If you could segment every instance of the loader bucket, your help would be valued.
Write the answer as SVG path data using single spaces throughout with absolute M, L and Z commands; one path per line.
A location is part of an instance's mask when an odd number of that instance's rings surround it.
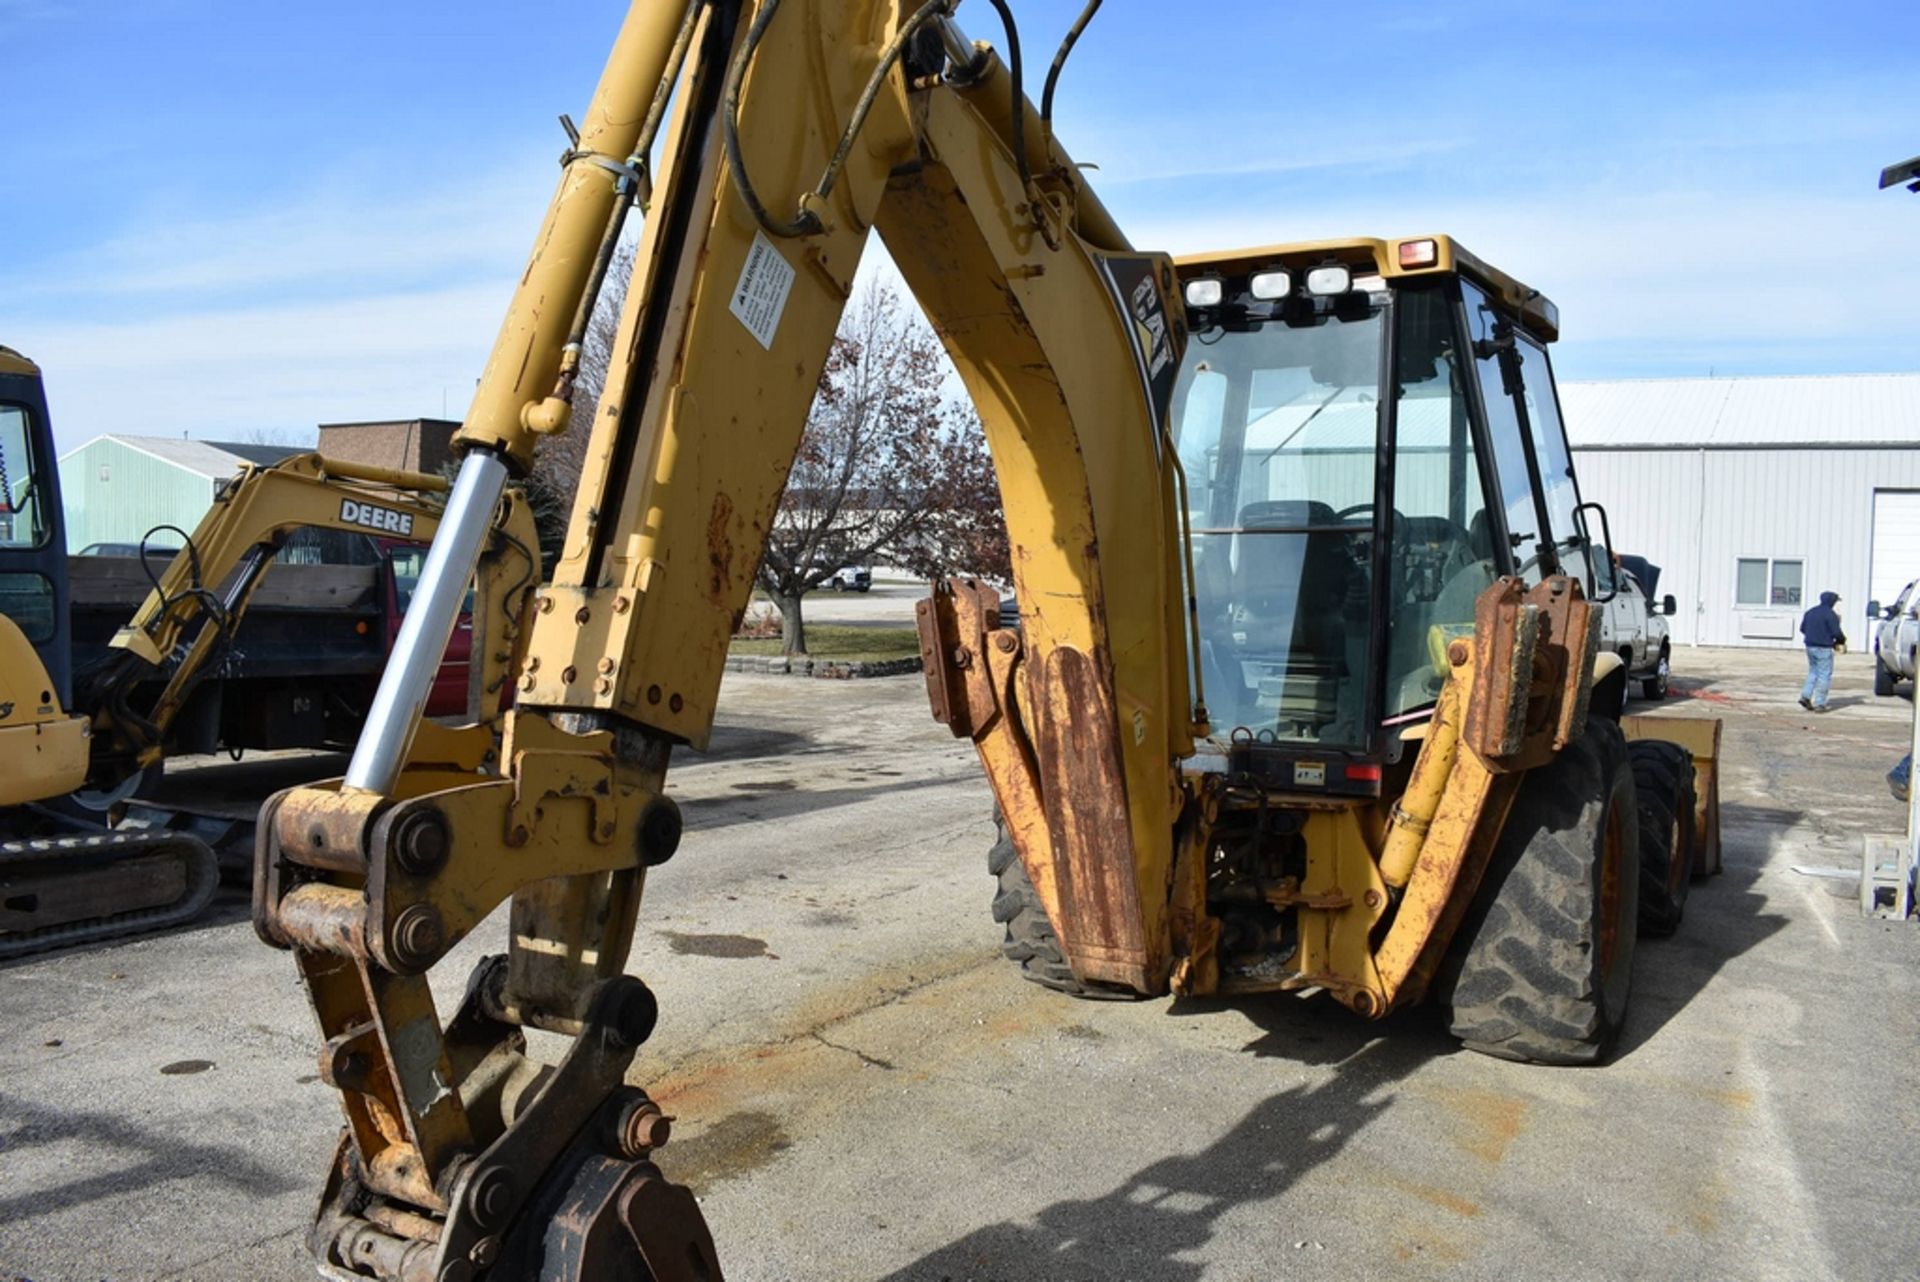
M 1628 741 L 1651 739 L 1674 743 L 1688 750 L 1694 760 L 1696 793 L 1694 877 L 1712 876 L 1722 871 L 1718 769 L 1722 722 L 1718 719 L 1630 715 L 1621 717 L 1620 724 Z

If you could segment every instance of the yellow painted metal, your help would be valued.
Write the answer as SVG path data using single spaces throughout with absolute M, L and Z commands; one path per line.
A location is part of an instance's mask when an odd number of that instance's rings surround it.
M 1449 236 L 1435 234 L 1387 239 L 1354 237 L 1298 242 L 1184 255 L 1177 260 L 1182 277 L 1214 273 L 1237 274 L 1283 266 L 1297 272 L 1332 260 L 1392 280 L 1441 276 L 1456 272 L 1484 287 L 1525 319 L 1529 332 L 1547 343 L 1558 340 L 1558 309 L 1544 295 L 1474 255 Z M 1402 267 L 1399 256 L 1401 245 L 1422 241 L 1433 241 L 1436 251 L 1433 263 L 1417 267 Z
M 88 718 L 68 715 L 31 642 L 14 621 L 0 615 L 0 764 L 0 806 L 10 806 L 62 796 L 80 787 L 85 780 L 91 736 Z
M 530 468 L 536 434 L 524 418 L 553 389 L 577 305 L 615 201 L 616 174 L 594 159 L 621 166 L 629 161 L 683 16 L 682 6 L 661 2 L 631 4 L 589 107 L 579 126 L 580 136 L 549 209 L 455 445 L 457 449 L 483 447 L 500 451 L 521 474 Z
M 1455 641 L 1456 650 L 1466 661 L 1453 664 L 1435 716 L 1454 719 L 1454 725 L 1435 727 L 1424 741 L 1414 770 L 1417 778 L 1429 756 L 1447 766 L 1442 789 L 1423 833 L 1416 815 L 1398 809 L 1388 827 L 1387 850 L 1394 852 L 1393 872 L 1408 866 L 1397 914 L 1374 958 L 1387 1001 L 1377 1014 L 1390 1008 L 1421 955 L 1435 939 L 1444 947 L 1445 933 L 1438 930 L 1447 911 L 1461 893 L 1471 893 L 1472 884 L 1459 884 L 1475 835 L 1481 831 L 1486 805 L 1493 792 L 1496 772 L 1461 740 L 1460 727 L 1477 669 L 1473 642 Z M 1418 837 L 1410 865 L 1404 852 L 1408 840 Z
M 1354 802 L 1310 811 L 1303 833 L 1307 849 L 1307 872 L 1297 895 L 1300 950 L 1297 965 L 1308 983 L 1319 985 L 1361 1015 L 1382 1014 L 1389 999 L 1371 945 L 1371 932 L 1387 911 L 1387 889 L 1374 859 L 1378 841 L 1370 841 L 1362 822 L 1366 808 Z M 1275 896 L 1276 906 L 1284 906 L 1290 897 Z
M 16 350 L 0 345 L 0 374 L 40 377 L 41 371 L 37 364 Z
M 1448 682 L 1443 688 L 1434 716 L 1429 725 L 1405 790 L 1394 804 L 1381 864 L 1381 875 L 1388 885 L 1398 889 L 1406 886 L 1448 787 L 1459 748 L 1462 712 L 1459 682 Z
M 1027 731 L 1072 717 L 1063 691 L 1034 680 L 1057 650 L 1092 655 L 1113 698 L 1108 741 L 1123 763 L 1121 796 L 1075 804 L 1083 816 L 1112 807 L 1101 841 L 1117 857 L 1128 848 L 1141 895 L 1143 953 L 1140 970 L 1123 978 L 1151 992 L 1163 988 L 1169 948 L 1164 891 L 1173 855 L 1171 761 L 1191 752 L 1178 541 L 1166 536 L 1175 525 L 1172 475 L 1158 448 L 1151 410 L 1122 365 L 1130 341 L 1091 246 L 1067 227 L 1053 249 L 1028 220 L 995 197 L 1018 183 L 1008 151 L 979 141 L 989 123 L 956 95 L 933 94 L 922 104 L 923 160 L 894 183 L 878 225 L 902 274 L 939 331 L 987 430 L 1008 524 L 1032 712 Z M 1041 829 L 1015 813 L 1009 822 L 1031 874 L 1060 851 L 1034 847 Z M 1060 817 L 1049 811 L 1047 829 L 1055 844 L 1061 839 Z M 1060 170 L 1074 172 L 1070 161 L 1055 149 Z

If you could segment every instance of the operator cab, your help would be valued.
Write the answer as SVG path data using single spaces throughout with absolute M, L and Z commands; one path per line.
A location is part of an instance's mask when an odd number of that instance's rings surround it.
M 1331 241 L 1194 257 L 1179 262 L 1190 336 L 1172 402 L 1172 427 L 1187 482 L 1199 653 L 1194 657 L 1214 732 L 1210 760 L 1284 790 L 1376 795 L 1384 767 L 1399 762 L 1408 728 L 1425 725 L 1440 691 L 1448 640 L 1472 632 L 1476 598 L 1502 574 L 1533 584 L 1551 573 L 1569 573 L 1594 597 L 1587 517 L 1577 491 L 1545 346 L 1558 336 L 1554 304 L 1440 236 L 1397 241 Z
M 51 428 L 38 366 L 17 352 L 0 345 L 0 616 L 10 621 L 33 647 L 52 684 L 51 694 L 63 705 L 70 699 L 71 663 L 65 532 Z

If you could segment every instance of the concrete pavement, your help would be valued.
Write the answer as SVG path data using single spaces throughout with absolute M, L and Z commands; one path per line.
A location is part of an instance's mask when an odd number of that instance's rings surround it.
M 950 1279 L 1587 1278 L 1866 1279 L 1914 1277 L 1920 1245 L 1909 1189 L 1916 1142 L 1916 927 L 1859 919 L 1848 884 L 1794 875 L 1789 864 L 1857 866 L 1859 833 L 1901 819 L 1881 780 L 1903 740 L 1908 703 L 1871 697 L 1865 665 L 1843 661 L 1832 715 L 1802 714 L 1795 654 L 1683 650 L 1668 714 L 1726 717 L 1726 875 L 1695 887 L 1679 937 L 1641 945 L 1632 1018 L 1618 1060 L 1598 1070 L 1529 1069 L 1462 1052 L 1421 1012 L 1369 1025 L 1322 1001 L 1077 1003 L 1023 983 L 998 958 L 983 866 L 989 801 L 970 752 L 928 719 L 918 678 L 849 682 L 729 677 L 715 753 L 675 766 L 690 831 L 678 857 L 652 878 L 632 967 L 660 993 L 664 1018 L 633 1073 L 680 1118 L 662 1165 L 699 1191 L 731 1279 Z M 317 1041 L 288 959 L 256 943 L 233 895 L 198 930 L 17 963 L 0 974 L 0 1276 L 34 1279 L 293 1279 L 313 1276 L 300 1243 L 339 1117 L 312 1064 Z M 453 1001 L 472 955 L 500 945 L 497 923 L 447 967 L 441 997 Z

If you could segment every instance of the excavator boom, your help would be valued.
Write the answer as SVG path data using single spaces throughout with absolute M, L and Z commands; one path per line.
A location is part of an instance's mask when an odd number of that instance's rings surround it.
M 129 623 L 114 637 L 110 662 L 80 678 L 70 703 L 64 690 L 70 659 L 64 598 L 68 577 L 50 435 L 38 368 L 0 348 L 0 478 L 12 471 L 0 557 L 11 585 L 0 627 L 0 759 L 6 766 L 0 801 L 0 959 L 184 924 L 204 911 L 219 883 L 219 858 L 205 839 L 147 805 L 139 821 L 122 820 L 122 806 L 164 757 L 174 723 L 198 683 L 218 667 L 283 539 L 297 528 L 321 528 L 425 540 L 440 527 L 445 479 L 299 455 L 272 466 L 248 468 L 225 487 Z M 531 513 L 518 491 L 508 491 L 489 512 L 476 575 L 473 725 L 423 725 L 424 749 L 432 759 L 473 771 L 494 763 L 509 674 L 523 640 L 524 601 L 541 575 Z

